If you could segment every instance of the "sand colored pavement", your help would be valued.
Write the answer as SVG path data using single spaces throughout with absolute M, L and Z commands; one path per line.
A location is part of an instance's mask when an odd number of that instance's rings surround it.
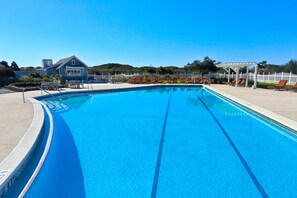
M 289 91 L 280 91 L 264 89 L 260 88 L 256 89 L 241 87 L 236 87 L 225 85 L 210 85 L 215 89 L 236 97 L 241 99 L 247 102 L 258 106 L 271 111 L 282 116 L 297 122 L 297 92 Z
M 23 136 L 29 127 L 32 121 L 33 117 L 33 107 L 30 102 L 24 103 L 23 102 L 21 93 L 9 93 L 5 94 L 0 94 L 0 161 L 2 161 L 12 150 Z

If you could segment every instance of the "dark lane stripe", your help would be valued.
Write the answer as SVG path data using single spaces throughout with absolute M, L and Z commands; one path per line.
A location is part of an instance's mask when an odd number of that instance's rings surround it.
M 158 154 L 157 159 L 155 170 L 155 172 L 153 184 L 151 194 L 151 198 L 155 198 L 157 193 L 158 180 L 159 176 L 161 161 L 162 156 L 163 146 L 164 141 L 165 133 L 167 122 L 168 113 L 171 99 L 172 92 L 170 92 L 170 94 L 168 102 L 166 111 L 164 120 L 163 125 L 160 141 Z
M 203 101 L 196 93 L 195 94 L 197 97 L 208 111 L 213 118 L 216 122 L 217 124 L 220 128 L 227 139 L 235 152 L 243 165 L 250 176 L 255 185 L 259 191 L 261 193 L 262 197 L 266 198 L 268 197 L 264 189 L 261 185 L 256 177 L 243 157 L 240 152 L 237 148 L 233 141 L 232 141 L 230 137 L 226 131 L 220 123 L 215 116 Z

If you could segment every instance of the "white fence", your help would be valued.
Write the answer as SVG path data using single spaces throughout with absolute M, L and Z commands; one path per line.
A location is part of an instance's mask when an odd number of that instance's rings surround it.
M 258 82 L 274 83 L 276 84 L 281 80 L 283 79 L 288 81 L 287 84 L 290 85 L 295 84 L 297 81 L 297 75 L 295 74 L 281 72 L 283 73 L 265 74 L 258 74 L 257 79 Z M 89 74 L 89 77 L 93 77 L 96 80 L 103 80 L 110 79 L 116 76 L 122 76 L 129 77 L 137 75 L 139 75 L 139 73 L 135 74 L 136 73 L 132 74 L 133 73 L 129 74 L 125 74 L 109 75 L 101 75 Z M 206 74 L 202 75 L 204 76 L 208 78 L 214 77 L 215 78 L 228 78 L 228 74 L 226 73 L 208 73 L 210 74 Z M 184 74 L 180 74 L 180 76 L 184 76 L 185 77 L 190 76 L 194 76 L 201 77 L 203 76 L 200 74 L 196 74 L 186 73 Z M 248 79 L 253 80 L 254 80 L 254 73 L 250 73 L 247 75 L 249 75 Z M 240 73 L 238 78 L 246 78 L 246 73 Z M 234 73 L 230 73 L 230 78 L 232 79 L 236 78 L 236 73 L 232 72 Z
M 258 74 L 258 78 L 257 81 L 260 82 L 274 83 L 278 83 L 279 81 L 283 79 L 288 81 L 287 84 L 295 84 L 297 81 L 297 75 L 295 74 L 289 73 L 285 73 L 281 72 L 283 73 L 277 73 L 265 75 L 263 74 Z
M 297 75 L 290 72 L 291 73 L 287 73 L 281 72 L 283 73 L 265 74 L 258 74 L 257 78 L 257 82 L 275 83 L 276 84 L 281 80 L 283 79 L 288 81 L 287 84 L 291 85 L 296 83 L 297 81 Z M 228 76 L 229 75 L 225 73 L 223 74 L 219 73 L 221 74 L 217 74 L 216 73 L 217 77 L 223 78 L 227 78 Z M 254 75 L 253 73 L 249 73 L 249 78 L 250 80 L 254 80 Z M 245 78 L 246 74 L 244 73 L 240 73 L 239 76 L 239 78 Z M 230 76 L 232 79 L 236 77 L 236 75 L 235 73 L 231 73 Z

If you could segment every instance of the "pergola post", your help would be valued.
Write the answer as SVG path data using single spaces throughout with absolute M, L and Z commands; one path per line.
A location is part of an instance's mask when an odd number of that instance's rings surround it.
M 245 87 L 249 86 L 248 85 L 248 80 L 252 78 L 252 77 L 247 75 L 249 75 L 249 66 L 255 65 L 257 63 L 255 62 L 228 62 L 224 63 L 221 63 L 215 66 L 222 68 L 228 72 L 228 84 L 230 84 L 231 73 L 231 69 L 235 71 L 236 72 L 235 77 L 236 77 L 235 84 L 236 88 L 238 86 L 239 78 L 239 73 L 240 67 L 247 67 L 246 72 L 246 80 Z M 232 71 L 232 78 L 234 77 Z M 258 72 L 258 69 L 257 70 Z
M 258 67 L 257 63 L 255 67 L 254 78 L 254 82 L 253 89 L 256 89 L 257 87 L 257 75 L 258 71 Z
M 236 78 L 235 87 L 239 86 L 238 85 L 239 75 L 239 66 L 237 66 L 236 69 Z
M 248 76 L 249 72 L 249 66 L 247 66 L 246 69 L 246 78 L 245 87 L 249 87 L 248 86 L 249 74 Z

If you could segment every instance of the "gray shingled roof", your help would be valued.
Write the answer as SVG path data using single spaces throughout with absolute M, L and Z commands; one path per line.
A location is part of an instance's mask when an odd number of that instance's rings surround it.
M 56 63 L 55 62 L 54 67 L 57 67 L 68 62 L 69 61 L 76 56 L 74 56 L 73 54 L 73 56 L 61 59 Z
M 52 66 L 45 69 L 55 68 L 58 69 L 64 65 L 72 59 L 74 58 L 80 62 L 86 67 L 88 67 L 88 66 L 75 56 L 73 54 L 73 56 L 61 59 Z

